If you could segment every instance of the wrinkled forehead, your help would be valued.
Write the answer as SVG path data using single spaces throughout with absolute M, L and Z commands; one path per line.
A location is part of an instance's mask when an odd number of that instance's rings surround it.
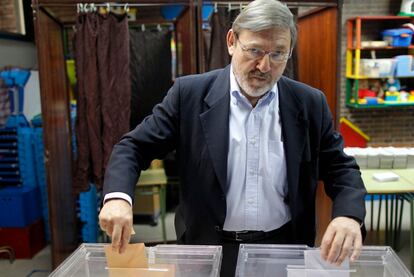
M 267 29 L 255 32 L 245 29 L 241 30 L 237 35 L 237 38 L 243 41 L 243 43 L 248 43 L 249 46 L 266 48 L 271 49 L 290 48 L 291 42 L 291 37 L 290 30 L 286 28 L 277 27 L 273 28 Z

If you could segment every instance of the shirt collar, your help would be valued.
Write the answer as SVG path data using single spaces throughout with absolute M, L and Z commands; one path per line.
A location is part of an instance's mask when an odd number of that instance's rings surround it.
M 233 66 L 231 64 L 230 71 L 230 85 L 231 103 L 238 105 L 240 102 L 246 104 L 251 105 L 247 98 L 242 94 L 239 86 L 236 80 L 233 70 Z M 268 92 L 260 99 L 257 106 L 266 105 L 270 104 L 274 98 L 278 95 L 278 91 L 277 82 L 276 82 L 272 89 Z

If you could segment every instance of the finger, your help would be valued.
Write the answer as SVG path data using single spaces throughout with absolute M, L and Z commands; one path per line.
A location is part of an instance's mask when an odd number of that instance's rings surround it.
M 119 253 L 124 253 L 128 244 L 130 240 L 131 234 L 131 227 L 128 225 L 123 227 L 121 242 L 120 246 Z
M 119 249 L 120 242 L 122 233 L 122 226 L 118 224 L 116 224 L 113 229 L 112 236 L 112 246 L 114 251 L 118 251 Z
M 113 224 L 109 224 L 107 225 L 106 226 L 106 232 L 109 237 L 112 237 L 113 229 Z
M 362 246 L 362 237 L 360 231 L 359 233 L 356 237 L 354 241 L 354 249 L 350 260 L 353 262 L 357 260 L 360 254 Z
M 100 228 L 104 231 L 106 231 L 107 225 L 107 221 L 103 219 L 99 218 L 99 222 Z
M 344 242 L 344 234 L 339 232 L 338 231 L 335 235 L 335 236 L 330 248 L 327 260 L 330 263 L 334 263 L 336 260 L 340 252 L 340 248 L 341 249 Z
M 333 228 L 328 227 L 323 237 L 321 244 L 321 257 L 325 260 L 327 260 L 328 255 L 335 233 L 332 229 Z
M 347 237 L 346 235 L 344 242 L 340 251 L 338 259 L 336 261 L 336 265 L 339 266 L 340 266 L 347 257 L 349 257 L 354 240 L 355 239 L 354 236 L 352 236 L 348 235 Z

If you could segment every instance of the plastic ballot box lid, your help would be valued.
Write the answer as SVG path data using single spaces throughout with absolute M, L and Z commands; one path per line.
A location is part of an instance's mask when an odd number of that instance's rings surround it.
M 145 272 L 141 269 L 134 270 L 129 268 L 121 269 L 108 268 L 104 250 L 104 246 L 109 244 L 97 244 L 83 243 L 60 265 L 48 276 L 55 276 L 64 277 L 69 276 L 95 277 L 137 276 L 143 276 L 154 277 L 158 276 L 207 277 L 214 277 L 219 276 L 222 256 L 222 246 L 171 245 L 159 245 L 152 247 L 147 247 L 146 252 L 148 260 L 148 270 Z
M 320 258 L 320 249 L 308 247 L 304 245 L 272 245 L 240 244 L 236 273 L 236 277 L 297 277 L 301 276 L 312 277 L 329 277 L 368 277 L 372 276 L 379 277 L 392 277 L 413 276 L 396 254 L 391 247 L 383 246 L 363 246 L 360 256 L 355 262 L 345 261 L 341 266 L 337 266 L 327 263 Z

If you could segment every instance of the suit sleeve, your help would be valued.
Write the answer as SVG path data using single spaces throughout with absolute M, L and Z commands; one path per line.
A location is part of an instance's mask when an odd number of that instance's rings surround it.
M 141 171 L 148 168 L 152 160 L 157 158 L 161 159 L 168 153 L 174 149 L 176 145 L 176 140 L 179 130 L 178 122 L 179 114 L 179 102 L 180 80 L 178 78 L 161 103 L 154 107 L 152 115 L 147 117 L 133 130 L 122 137 L 120 141 L 114 147 L 105 173 L 104 186 L 103 191 L 104 195 L 111 192 L 122 192 L 127 194 L 134 200 L 134 194 L 135 186 Z
M 333 201 L 332 217 L 345 216 L 352 217 L 362 223 L 365 217 L 365 203 L 364 199 L 366 194 L 366 190 L 362 180 L 359 168 L 354 158 L 346 155 L 343 150 L 343 140 L 340 134 L 334 130 L 332 117 L 325 97 L 321 92 L 322 102 L 322 117 L 319 166 L 319 173 L 320 179 L 324 181 L 325 186 L 325 190 L 328 195 Z

